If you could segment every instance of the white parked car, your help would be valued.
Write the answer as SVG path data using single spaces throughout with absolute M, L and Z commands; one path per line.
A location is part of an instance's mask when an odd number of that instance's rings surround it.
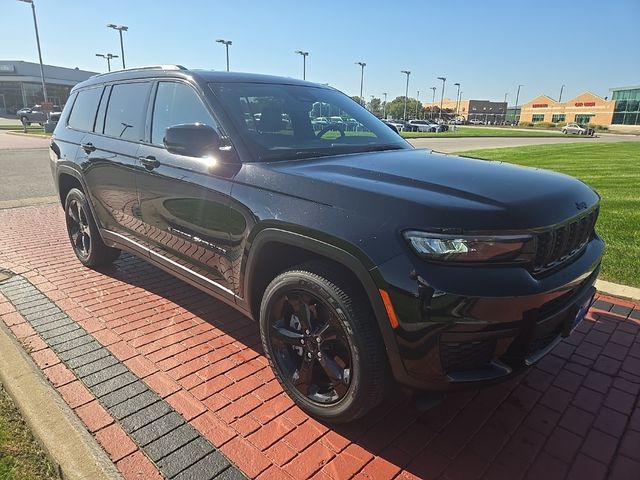
M 566 134 L 593 135 L 594 131 L 593 129 L 585 125 L 583 125 L 573 122 L 575 123 L 570 123 L 566 125 L 562 128 L 562 134 Z

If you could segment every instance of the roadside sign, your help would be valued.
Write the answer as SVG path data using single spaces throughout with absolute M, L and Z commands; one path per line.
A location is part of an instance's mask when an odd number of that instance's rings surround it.
M 44 112 L 51 112 L 53 109 L 53 103 L 51 102 L 43 102 L 41 105 L 41 110 Z

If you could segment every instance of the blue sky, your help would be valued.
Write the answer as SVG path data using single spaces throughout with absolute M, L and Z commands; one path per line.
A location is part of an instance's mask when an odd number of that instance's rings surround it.
M 640 0 L 520 1 L 509 0 L 405 1 L 290 1 L 104 0 L 36 0 L 44 63 L 105 72 L 107 64 L 94 53 L 120 53 L 118 33 L 105 27 L 107 23 L 125 24 L 131 29 L 124 34 L 127 66 L 177 62 L 190 68 L 225 69 L 224 46 L 214 43 L 217 38 L 231 39 L 230 56 L 232 70 L 302 77 L 302 58 L 293 52 L 299 49 L 309 51 L 306 79 L 331 85 L 351 95 L 359 94 L 360 68 L 353 62 L 366 61 L 364 96 L 389 94 L 389 100 L 404 93 L 405 78 L 400 70 L 411 70 L 409 94 L 414 98 L 418 89 L 423 101 L 430 86 L 441 86 L 438 76 L 448 77 L 445 96 L 455 96 L 453 82 L 461 82 L 464 98 L 502 100 L 507 91 L 510 105 L 514 102 L 517 85 L 522 83 L 521 102 L 543 93 L 557 98 L 562 83 L 566 85 L 562 98 L 568 99 L 586 90 L 607 97 L 610 87 L 640 84 L 640 55 L 638 48 L 640 25 Z M 38 61 L 30 7 L 15 0 L 0 0 L 0 58 L 8 60 Z

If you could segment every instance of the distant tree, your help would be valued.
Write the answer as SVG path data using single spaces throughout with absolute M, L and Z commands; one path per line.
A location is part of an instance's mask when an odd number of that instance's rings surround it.
M 387 103 L 386 110 L 387 116 L 391 116 L 395 119 L 403 119 L 404 111 L 404 104 L 405 96 L 400 96 Z M 417 100 L 409 97 L 407 100 L 407 120 L 410 119 L 416 118 L 416 107 L 417 105 L 418 118 L 424 118 L 424 114 L 425 110 L 421 103 Z
M 355 102 L 361 105 L 363 105 L 362 98 L 356 95 L 351 97 Z
M 370 112 L 379 117 L 381 117 L 383 111 L 382 106 L 382 102 L 380 98 L 373 97 L 367 106 Z

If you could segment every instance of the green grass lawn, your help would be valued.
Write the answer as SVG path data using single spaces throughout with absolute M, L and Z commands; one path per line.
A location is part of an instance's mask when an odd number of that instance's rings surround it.
M 555 137 L 562 134 L 558 131 L 554 130 L 541 130 L 529 129 L 531 130 L 491 127 L 461 126 L 456 126 L 456 130 L 439 133 L 413 132 L 401 132 L 401 135 L 405 138 L 440 137 L 447 137 L 451 138 L 462 137 Z
M 26 480 L 55 479 L 59 478 L 43 452 L 39 447 L 11 399 L 0 384 L 0 480 Z
M 595 144 L 579 143 L 547 145 L 465 151 L 459 154 L 466 156 L 505 161 L 517 164 L 548 169 L 575 176 L 593 187 L 602 197 L 600 214 L 596 230 L 608 244 L 602 268 L 601 278 L 614 282 L 632 286 L 640 287 L 640 142 L 596 143 Z

